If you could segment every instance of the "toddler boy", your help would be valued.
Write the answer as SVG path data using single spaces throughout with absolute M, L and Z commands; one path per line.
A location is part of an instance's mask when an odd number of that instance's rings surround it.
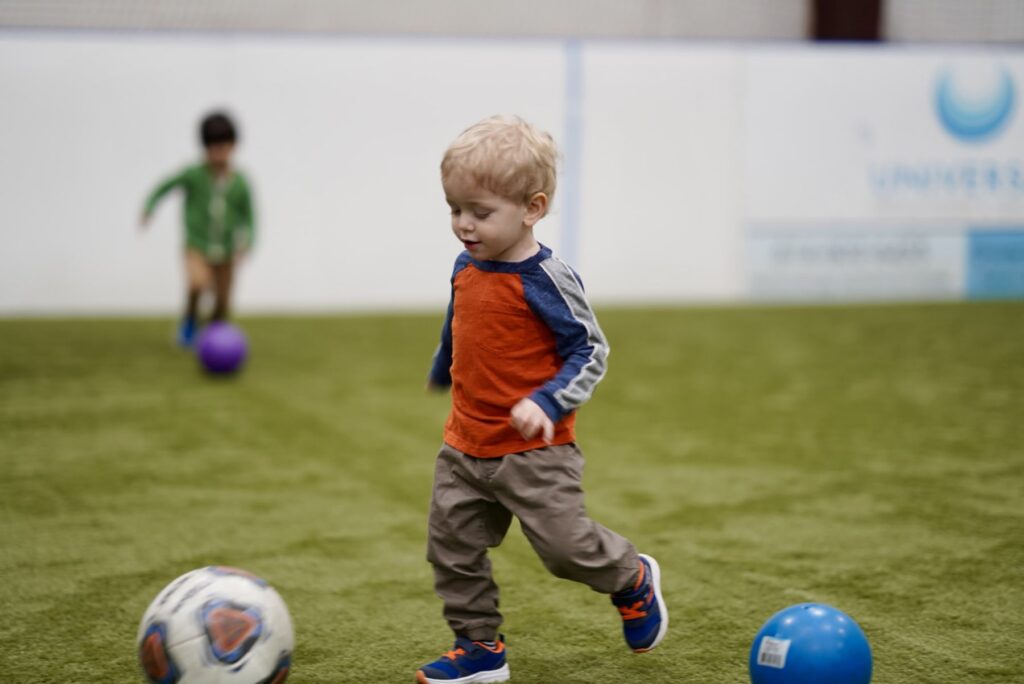
M 660 568 L 652 557 L 638 553 L 630 541 L 586 517 L 581 486 L 583 461 L 574 432 L 575 410 L 588 400 L 605 371 L 608 346 L 576 274 L 534 238 L 534 225 L 547 214 L 555 190 L 557 150 L 551 137 L 517 117 L 491 117 L 465 130 L 448 149 L 441 164 L 442 183 L 451 212 L 451 229 L 466 248 L 455 261 L 449 307 L 428 382 L 432 388 L 452 388 L 452 408 L 444 429 L 444 444 L 437 458 L 429 520 L 428 559 L 434 567 L 435 589 L 444 602 L 444 615 L 456 638 L 452 650 L 416 671 L 419 684 L 502 682 L 510 679 L 504 637 L 497 632 L 502 621 L 487 549 L 500 544 L 514 515 L 545 566 L 556 576 L 581 582 L 610 597 L 622 616 L 625 641 L 636 653 L 651 650 L 663 640 L 669 620 L 660 587 Z

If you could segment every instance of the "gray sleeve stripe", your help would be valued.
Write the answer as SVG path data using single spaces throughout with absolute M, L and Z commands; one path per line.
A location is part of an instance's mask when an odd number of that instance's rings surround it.
M 608 356 L 610 352 L 609 346 L 580 285 L 570 267 L 558 258 L 551 257 L 540 264 L 565 302 L 574 318 L 587 330 L 587 342 L 593 349 L 589 358 L 580 371 L 565 387 L 554 393 L 554 398 L 565 411 L 576 409 L 588 400 L 606 372 Z

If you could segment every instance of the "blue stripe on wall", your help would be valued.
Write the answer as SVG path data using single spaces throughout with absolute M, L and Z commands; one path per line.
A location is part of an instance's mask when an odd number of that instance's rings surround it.
M 572 39 L 565 42 L 565 114 L 562 151 L 563 163 L 558 192 L 561 196 L 562 237 L 559 256 L 576 270 L 580 269 L 580 222 L 583 121 L 583 81 L 582 42 Z

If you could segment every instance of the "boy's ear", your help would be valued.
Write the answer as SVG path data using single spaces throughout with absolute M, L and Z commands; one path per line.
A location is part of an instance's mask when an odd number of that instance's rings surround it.
M 524 223 L 531 227 L 547 214 L 549 200 L 547 196 L 544 192 L 537 192 L 532 195 L 529 200 L 526 207 L 526 213 L 524 219 Z

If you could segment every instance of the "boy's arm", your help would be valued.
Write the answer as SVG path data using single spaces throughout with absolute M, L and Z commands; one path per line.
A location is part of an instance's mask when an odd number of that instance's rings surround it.
M 156 206 L 165 195 L 175 188 L 185 183 L 186 177 L 188 169 L 166 179 L 157 186 L 147 198 L 144 206 L 143 215 L 143 221 L 147 220 L 153 212 Z
M 452 341 L 451 326 L 454 312 L 453 308 L 454 300 L 450 299 L 445 320 L 442 329 L 440 342 L 435 352 L 428 380 L 428 388 L 442 390 L 451 386 L 452 382 L 450 370 L 452 362 Z
M 469 253 L 463 252 L 456 259 L 450 281 L 451 285 L 451 293 L 445 320 L 442 329 L 440 342 L 434 355 L 431 369 L 428 378 L 428 388 L 435 389 L 446 389 L 452 385 L 451 368 L 453 359 L 452 342 L 452 323 L 454 315 L 455 281 L 456 277 L 470 262 Z
M 606 372 L 609 347 L 579 281 L 574 273 L 563 261 L 552 258 L 540 263 L 541 273 L 524 275 L 524 291 L 531 309 L 544 320 L 555 336 L 558 353 L 564 361 L 557 374 L 528 397 L 555 423 L 587 401 Z

